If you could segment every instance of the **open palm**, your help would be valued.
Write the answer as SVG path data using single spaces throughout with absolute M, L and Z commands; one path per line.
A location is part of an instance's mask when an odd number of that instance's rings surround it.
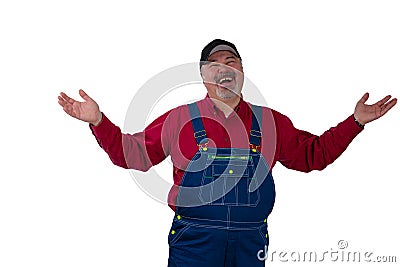
M 355 109 L 354 115 L 357 120 L 363 125 L 367 123 L 377 119 L 381 117 L 385 114 L 397 103 L 397 99 L 395 98 L 391 99 L 388 103 L 388 100 L 392 97 L 389 95 L 385 97 L 379 101 L 371 105 L 365 104 L 369 97 L 369 93 L 365 93 L 361 99 L 357 102 Z
M 58 96 L 58 102 L 62 107 L 65 112 L 69 115 L 77 119 L 97 125 L 100 121 L 102 116 L 98 104 L 91 98 L 81 89 L 79 92 L 80 96 L 86 101 L 82 102 L 79 102 L 68 96 L 63 92 L 60 93 L 60 96 Z

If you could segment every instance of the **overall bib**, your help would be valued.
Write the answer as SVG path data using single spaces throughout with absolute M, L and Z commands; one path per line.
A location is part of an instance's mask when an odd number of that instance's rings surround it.
M 267 217 L 271 213 L 275 199 L 275 189 L 273 179 L 268 165 L 262 155 L 256 148 L 260 148 L 261 142 L 262 107 L 252 105 L 252 124 L 248 149 L 238 148 L 207 148 L 208 140 L 196 102 L 188 105 L 195 137 L 199 150 L 192 159 L 186 169 L 180 185 L 176 203 L 176 212 L 168 238 L 168 243 L 170 247 L 168 263 L 168 267 L 259 267 L 264 266 L 264 258 L 269 242 L 267 227 Z

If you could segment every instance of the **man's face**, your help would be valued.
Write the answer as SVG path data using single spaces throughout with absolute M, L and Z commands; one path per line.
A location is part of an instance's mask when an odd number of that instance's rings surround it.
M 243 70 L 241 60 L 232 53 L 228 51 L 219 51 L 214 53 L 208 58 L 208 62 L 202 66 L 201 71 L 203 82 L 207 89 L 209 96 L 224 102 L 240 96 L 243 84 Z

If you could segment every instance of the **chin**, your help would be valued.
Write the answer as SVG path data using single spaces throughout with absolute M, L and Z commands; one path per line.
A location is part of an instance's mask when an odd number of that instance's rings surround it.
M 240 90 L 236 89 L 238 88 L 231 89 L 225 88 L 221 88 L 217 87 L 216 90 L 216 94 L 219 98 L 227 100 L 227 99 L 231 99 L 235 97 L 236 96 L 240 97 Z

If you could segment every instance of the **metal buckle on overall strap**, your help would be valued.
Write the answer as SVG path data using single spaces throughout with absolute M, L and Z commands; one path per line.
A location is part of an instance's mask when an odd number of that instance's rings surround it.
M 206 136 L 206 132 L 205 130 L 201 130 L 194 133 L 194 136 L 197 142 L 199 138 L 200 139 L 202 140 L 197 144 L 200 150 L 206 151 L 207 150 L 207 146 L 209 142 L 207 137 Z M 206 137 L 205 138 L 201 139 L 202 137 Z
M 208 139 L 206 142 L 199 144 L 198 143 L 199 150 L 207 151 L 208 147 L 207 149 L 207 146 L 209 142 Z
M 249 146 L 252 152 L 256 152 L 260 150 L 260 146 L 259 146 L 249 143 Z
M 258 138 L 256 139 L 261 140 L 262 134 L 262 132 L 260 131 L 255 130 L 251 130 L 250 133 L 250 140 L 255 138 L 251 138 L 253 137 Z M 257 152 L 255 151 L 259 150 L 260 146 L 260 141 L 259 143 L 258 141 L 259 145 L 256 145 L 252 143 L 249 143 L 250 148 L 252 151 L 253 152 Z M 253 141 L 255 141 L 254 139 Z

